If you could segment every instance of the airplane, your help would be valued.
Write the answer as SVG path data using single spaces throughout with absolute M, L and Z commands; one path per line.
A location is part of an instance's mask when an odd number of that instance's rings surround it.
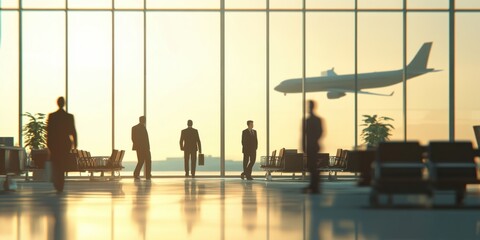
M 305 92 L 315 92 L 326 91 L 328 99 L 337 99 L 346 95 L 346 93 L 355 93 L 355 74 L 337 75 L 335 72 L 333 67 L 332 69 L 322 72 L 321 77 L 309 77 L 305 78 Z M 403 69 L 395 70 L 378 72 L 362 73 L 357 75 L 358 83 L 358 88 L 357 93 L 381 96 L 392 96 L 394 92 L 387 94 L 378 93 L 363 91 L 362 89 L 378 88 L 393 85 L 402 82 L 403 78 Z M 428 59 L 432 45 L 432 42 L 425 42 L 422 46 L 413 59 L 407 66 L 406 71 L 407 75 L 406 80 L 428 73 L 442 71 L 431 68 L 427 68 Z M 285 94 L 290 93 L 302 93 L 302 78 L 286 79 L 274 88 L 277 91 Z

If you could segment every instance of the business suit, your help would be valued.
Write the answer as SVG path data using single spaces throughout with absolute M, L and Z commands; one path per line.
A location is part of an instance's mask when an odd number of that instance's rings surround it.
M 77 144 L 77 137 L 73 115 L 66 112 L 61 108 L 53 113 L 49 114 L 47 122 L 47 143 L 50 153 L 50 159 L 52 163 L 52 179 L 54 187 L 58 192 L 62 192 L 64 187 L 64 174 L 66 167 L 68 157 L 72 148 L 76 148 Z M 73 139 L 70 139 L 72 135 Z
M 132 127 L 132 133 L 131 135 L 133 144 L 133 148 L 131 148 L 137 152 L 137 158 L 138 162 L 134 171 L 134 178 L 138 179 L 142 168 L 145 162 L 145 176 L 147 180 L 151 178 L 151 157 L 149 141 L 148 133 L 146 127 L 142 122 Z
M 256 159 L 256 151 L 258 147 L 258 143 L 256 130 L 251 129 L 251 130 L 247 128 L 247 129 L 243 130 L 242 135 L 242 142 L 243 164 L 243 171 L 242 176 L 244 175 L 248 178 L 246 179 L 251 179 L 251 177 L 252 169 L 255 163 Z
M 196 161 L 197 149 L 202 153 L 201 146 L 201 142 L 199 136 L 198 130 L 191 127 L 189 127 L 181 131 L 180 144 L 180 148 L 184 153 L 184 163 L 185 175 L 188 176 L 189 172 L 189 159 L 191 159 L 191 172 L 192 176 L 195 176 L 196 165 Z

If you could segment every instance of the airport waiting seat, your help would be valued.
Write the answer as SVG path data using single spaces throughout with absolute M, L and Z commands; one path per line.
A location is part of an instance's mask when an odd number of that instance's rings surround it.
M 278 151 L 274 150 L 271 154 L 270 156 L 262 156 L 261 159 L 261 164 L 260 166 L 262 169 L 272 167 L 276 167 L 276 163 L 277 161 L 276 156 L 277 158 L 276 153 Z
M 70 172 L 90 172 L 90 178 L 93 179 L 93 174 L 96 172 L 100 172 L 102 177 L 104 176 L 104 172 L 111 172 L 111 179 L 113 179 L 120 176 L 120 171 L 122 171 L 124 167 L 123 167 L 122 163 L 125 152 L 124 150 L 117 150 L 113 149 L 110 156 L 91 156 L 90 152 L 83 150 L 74 149 L 71 153 L 72 160 L 67 169 L 67 173 Z
M 278 156 L 276 156 L 276 150 L 272 152 L 272 156 L 270 156 L 262 157 L 261 161 L 261 165 L 260 168 L 264 170 L 266 172 L 264 177 L 268 180 L 272 180 L 272 176 L 271 173 L 277 171 L 282 171 L 284 168 L 284 166 L 285 148 L 283 148 L 279 150 Z
M 374 206 L 379 205 L 379 194 L 388 194 L 389 203 L 393 203 L 393 195 L 398 194 L 424 194 L 430 197 L 432 196 L 432 191 L 428 180 L 423 174 L 426 169 L 426 165 L 423 161 L 423 151 L 418 142 L 400 142 L 383 142 L 379 144 L 373 166 L 372 190 L 370 196 L 370 204 Z
M 317 166 L 319 169 L 322 168 L 328 168 L 330 163 L 330 157 L 329 153 L 318 153 L 317 156 Z M 305 163 L 305 167 L 307 170 L 306 161 Z
M 100 162 L 98 163 L 103 162 L 102 164 L 98 164 L 94 169 L 91 169 L 91 171 L 95 171 L 102 172 L 102 176 L 103 176 L 103 172 L 108 171 L 106 172 L 111 171 L 111 175 L 115 177 L 115 172 L 119 172 L 123 169 L 122 162 L 125 151 L 123 150 L 119 150 L 113 149 L 110 157 L 106 158 L 107 157 L 96 157 L 99 161 Z M 120 175 L 119 173 L 118 176 Z
M 340 160 L 341 159 L 343 150 L 340 147 L 338 150 L 337 148 L 336 155 L 334 156 L 330 156 L 329 163 L 329 167 L 337 165 Z
M 325 165 L 325 162 L 321 165 L 318 166 L 318 171 L 321 172 L 328 172 L 328 180 L 336 180 L 337 178 L 337 172 L 342 172 L 346 170 L 347 169 L 348 159 L 348 155 L 349 151 L 339 148 L 336 152 L 336 156 L 329 156 L 328 159 L 328 163 L 329 164 Z
M 276 162 L 276 150 L 274 150 L 273 152 L 272 150 L 271 156 L 267 156 L 264 163 L 261 164 L 261 166 L 262 168 L 267 167 L 274 167 Z
M 455 201 L 457 205 L 462 204 L 465 196 L 467 184 L 476 184 L 480 183 L 477 177 L 477 167 L 474 161 L 475 155 L 471 142 L 445 142 L 436 141 L 434 142 L 430 142 L 428 147 L 429 161 L 429 173 L 435 190 L 453 190 L 455 193 Z

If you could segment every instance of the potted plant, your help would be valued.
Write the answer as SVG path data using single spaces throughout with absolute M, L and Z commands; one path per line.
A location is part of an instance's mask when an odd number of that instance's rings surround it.
M 40 168 L 44 168 L 45 161 L 48 159 L 48 149 L 46 149 L 46 134 L 47 134 L 45 118 L 45 114 L 41 113 L 32 114 L 28 112 L 22 115 L 28 117 L 29 121 L 24 125 L 23 130 L 24 135 L 25 139 L 25 147 L 30 147 L 30 154 L 33 161 L 36 167 Z
M 373 115 L 363 115 L 363 121 L 364 123 L 359 126 L 366 126 L 362 131 L 361 136 L 364 142 L 367 146 L 367 148 L 372 148 L 377 147 L 379 143 L 389 140 L 389 136 L 391 136 L 391 132 L 394 128 L 393 125 L 385 122 L 390 121 L 395 120 L 389 117 Z

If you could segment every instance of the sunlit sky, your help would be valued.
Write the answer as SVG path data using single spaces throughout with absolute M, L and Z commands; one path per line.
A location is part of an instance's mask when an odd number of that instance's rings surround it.
M 179 146 L 180 131 L 186 127 L 187 119 L 192 119 L 200 134 L 204 153 L 216 157 L 220 156 L 220 79 L 221 75 L 220 28 L 220 13 L 215 11 L 197 12 L 174 12 L 152 11 L 147 13 L 146 97 L 147 123 L 154 160 L 183 156 Z M 68 111 L 74 114 L 79 138 L 79 148 L 91 151 L 95 155 L 109 155 L 112 147 L 112 73 L 114 77 L 114 148 L 127 150 L 125 161 L 135 161 L 137 157 L 131 149 L 130 130 L 144 110 L 143 53 L 143 11 L 115 11 L 114 61 L 112 61 L 112 16 L 110 11 L 70 11 L 68 17 Z M 267 139 L 266 94 L 267 61 L 266 54 L 266 13 L 261 11 L 230 11 L 225 14 L 225 142 L 226 159 L 242 160 L 240 137 L 248 119 L 254 120 L 259 140 L 258 156 L 265 155 Z M 410 12 L 407 16 L 407 64 L 424 42 L 434 42 L 427 67 L 443 70 L 409 80 L 407 84 L 407 138 L 427 144 L 431 140 L 448 140 L 449 96 L 449 28 L 448 12 Z M 48 113 L 56 110 L 56 97 L 65 95 L 65 11 L 24 11 L 23 16 L 23 77 L 23 112 Z M 283 80 L 302 77 L 302 13 L 297 12 L 270 12 L 269 70 L 270 84 L 270 151 L 281 148 L 299 149 L 302 112 L 302 94 L 282 94 L 272 89 Z M 363 114 L 375 114 L 395 118 L 392 139 L 403 140 L 403 85 L 397 85 L 370 90 L 379 93 L 396 92 L 390 97 L 358 95 L 358 123 L 354 122 L 354 95 L 350 94 L 340 99 L 328 100 L 325 92 L 307 94 L 307 98 L 318 101 L 318 114 L 325 119 L 326 134 L 323 140 L 323 151 L 333 154 L 337 148 L 351 149 L 355 143 L 355 125 L 359 126 Z M 306 18 L 306 76 L 318 76 L 323 71 L 334 67 L 337 74 L 350 74 L 355 72 L 354 12 L 308 12 Z M 474 140 L 472 126 L 479 124 L 480 108 L 476 102 L 479 75 L 477 69 L 480 62 L 480 36 L 474 25 L 480 21 L 480 12 L 458 12 L 456 16 L 455 135 L 458 140 Z M 403 62 L 403 16 L 401 12 L 359 12 L 358 17 L 358 73 L 401 69 Z M 0 71 L 0 136 L 13 136 L 18 144 L 18 81 L 19 77 L 18 54 L 18 11 L 1 11 Z M 215 8 L 218 1 L 163 1 L 148 1 L 148 6 L 152 8 L 168 7 Z M 402 8 L 402 1 L 366 1 L 359 1 L 359 8 Z M 320 1 L 308 0 L 308 7 L 352 8 L 354 1 Z M 424 8 L 447 9 L 448 1 L 411 1 L 407 5 L 412 8 Z M 263 1 L 226 1 L 226 7 L 253 8 L 265 7 Z M 299 8 L 301 1 L 270 0 L 271 8 Z M 109 7 L 110 1 L 88 1 L 81 3 L 71 0 L 69 7 L 92 6 L 102 8 Z M 118 7 L 143 7 L 143 1 L 118 1 Z M 456 1 L 458 7 L 480 7 L 478 1 Z M 42 6 L 63 7 L 61 1 L 49 0 Z M 2 7 L 16 8 L 16 1 L 1 0 Z M 24 7 L 39 7 L 35 0 L 23 2 Z

